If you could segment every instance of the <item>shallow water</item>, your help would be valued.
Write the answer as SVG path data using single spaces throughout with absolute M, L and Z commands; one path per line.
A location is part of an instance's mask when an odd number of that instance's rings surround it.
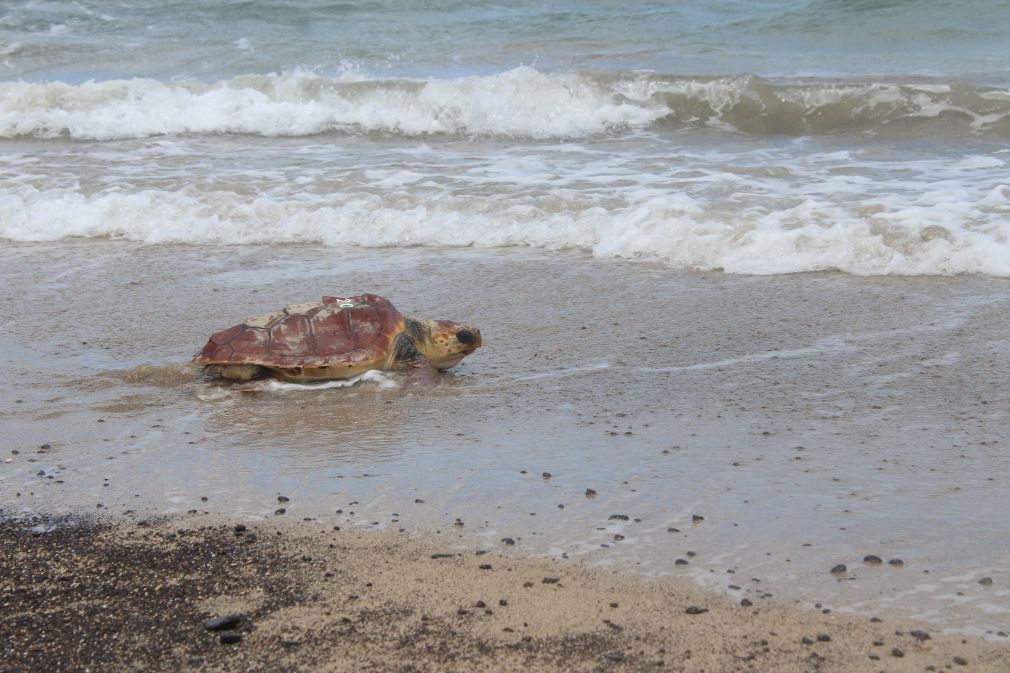
M 562 555 L 624 570 L 685 576 L 735 596 L 920 618 L 972 634 L 1010 630 L 1007 420 L 1008 288 L 1004 280 L 975 277 L 942 278 L 856 277 L 834 273 L 759 277 L 672 271 L 663 266 L 521 250 L 439 249 L 338 251 L 305 246 L 203 247 L 83 241 L 59 244 L 6 244 L 1 250 L 0 345 L 9 373 L 0 386 L 1 500 L 6 514 L 77 512 L 156 514 L 204 511 L 245 519 L 265 517 L 313 518 L 328 526 L 402 527 L 416 534 L 439 532 L 446 542 L 516 553 Z M 205 378 L 185 364 L 211 332 L 288 303 L 357 290 L 378 291 L 409 315 L 465 320 L 480 326 L 486 345 L 431 390 L 403 389 L 395 372 L 340 388 L 287 387 L 250 394 Z M 863 565 L 866 553 L 884 558 L 882 566 Z M 842 576 L 828 572 L 838 562 L 849 566 Z

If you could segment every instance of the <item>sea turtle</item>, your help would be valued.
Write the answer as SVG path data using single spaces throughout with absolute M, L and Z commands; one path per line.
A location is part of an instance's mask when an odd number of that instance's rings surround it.
M 246 381 L 270 375 L 296 382 L 351 378 L 372 370 L 410 369 L 418 380 L 427 380 L 435 371 L 451 368 L 482 345 L 480 330 L 473 327 L 445 320 L 419 320 L 403 317 L 388 300 L 372 293 L 349 297 L 324 296 L 319 302 L 287 305 L 284 309 L 252 319 L 212 335 L 207 344 L 193 359 L 193 363 L 205 365 L 205 370 L 228 379 Z

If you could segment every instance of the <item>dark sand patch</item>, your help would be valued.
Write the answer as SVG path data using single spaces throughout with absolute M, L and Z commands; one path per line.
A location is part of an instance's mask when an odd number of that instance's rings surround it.
M 1010 669 L 1010 647 L 981 640 L 915 633 L 912 625 L 790 609 L 742 607 L 683 583 L 653 582 L 545 560 L 518 559 L 441 548 L 394 534 L 360 534 L 302 526 L 258 524 L 239 531 L 231 524 L 202 525 L 172 520 L 149 524 L 96 522 L 58 527 L 50 532 L 32 532 L 24 521 L 0 523 L 0 672 L 47 671 L 511 671 L 836 671 L 840 673 L 960 670 L 1004 672 Z M 209 619 L 233 614 L 242 615 L 227 637 L 205 628 Z

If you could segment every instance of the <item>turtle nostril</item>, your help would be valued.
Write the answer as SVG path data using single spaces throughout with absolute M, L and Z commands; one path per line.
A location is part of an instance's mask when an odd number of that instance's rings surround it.
M 460 330 L 456 335 L 457 340 L 464 345 L 470 345 L 474 343 L 476 339 L 473 333 L 467 330 Z

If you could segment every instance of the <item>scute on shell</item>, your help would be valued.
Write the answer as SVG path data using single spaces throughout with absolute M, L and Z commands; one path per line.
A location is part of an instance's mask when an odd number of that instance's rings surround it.
M 241 363 L 283 368 L 332 366 L 336 364 L 372 362 L 378 364 L 387 357 L 397 336 L 404 329 L 404 318 L 389 301 L 376 295 L 365 294 L 354 297 L 324 297 L 318 302 L 289 305 L 282 311 L 260 316 L 212 335 L 204 349 L 193 358 L 197 364 L 232 364 Z

